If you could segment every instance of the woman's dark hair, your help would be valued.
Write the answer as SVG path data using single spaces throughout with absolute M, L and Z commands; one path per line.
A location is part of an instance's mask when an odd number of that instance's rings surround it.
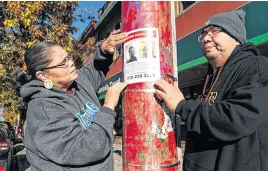
M 53 42 L 49 42 L 45 41 L 46 42 L 40 42 L 32 46 L 25 52 L 24 57 L 24 61 L 27 68 L 27 72 L 22 69 L 17 70 L 14 74 L 16 80 L 19 84 L 21 86 L 28 82 L 34 78 L 37 71 L 41 71 L 48 66 L 48 65 L 50 61 L 50 48 L 53 46 L 57 46 L 57 44 Z

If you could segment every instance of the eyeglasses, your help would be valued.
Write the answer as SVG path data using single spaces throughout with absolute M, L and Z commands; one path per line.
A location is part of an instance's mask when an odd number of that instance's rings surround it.
M 47 69 L 58 68 L 68 68 L 69 66 L 69 61 L 72 60 L 70 57 L 68 57 L 64 59 L 60 64 L 53 66 L 45 68 L 43 70 Z
M 201 35 L 198 36 L 198 42 L 201 43 L 206 35 L 208 35 L 212 38 L 216 37 L 218 33 L 223 32 L 224 32 L 224 29 L 220 27 L 210 27 L 206 30 L 203 30 L 201 34 Z

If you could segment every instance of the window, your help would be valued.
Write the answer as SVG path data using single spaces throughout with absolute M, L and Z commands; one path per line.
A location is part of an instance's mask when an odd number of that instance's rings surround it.
M 175 5 L 174 3 L 175 9 L 175 15 L 178 16 L 182 14 L 183 12 L 183 11 L 187 10 L 190 6 L 196 2 L 197 1 L 175 1 Z

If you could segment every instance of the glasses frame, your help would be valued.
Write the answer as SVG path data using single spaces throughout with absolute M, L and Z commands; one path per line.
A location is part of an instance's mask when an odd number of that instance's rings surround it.
M 215 26 L 212 26 L 211 28 L 206 31 L 204 31 L 204 28 L 202 32 L 198 37 L 198 42 L 201 43 L 202 43 L 203 40 L 206 35 L 209 35 L 212 39 L 217 36 L 220 32 L 225 32 L 225 30 L 223 28 Z M 213 31 L 214 33 L 211 32 Z
M 72 60 L 69 56 L 68 58 L 67 56 L 66 61 L 63 65 L 62 62 L 60 64 L 53 66 L 44 68 L 43 70 L 51 69 L 56 68 L 68 68 L 69 66 L 69 61 Z

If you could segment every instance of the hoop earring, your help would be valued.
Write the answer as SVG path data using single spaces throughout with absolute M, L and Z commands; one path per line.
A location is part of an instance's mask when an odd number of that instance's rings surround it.
M 45 88 L 48 89 L 52 89 L 53 88 L 53 84 L 52 80 L 45 80 L 44 83 Z

